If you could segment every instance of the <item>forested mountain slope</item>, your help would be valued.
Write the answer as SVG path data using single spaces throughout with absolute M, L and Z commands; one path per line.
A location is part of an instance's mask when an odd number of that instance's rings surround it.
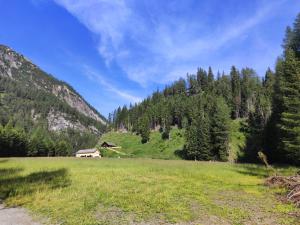
M 188 75 L 186 79 L 181 79 L 166 87 L 161 91 L 156 91 L 148 98 L 139 104 L 127 106 L 118 109 L 110 116 L 110 120 L 115 130 L 127 130 L 141 135 L 141 141 L 145 143 L 151 141 L 150 130 L 161 130 L 161 140 L 168 140 L 170 131 L 172 126 L 176 126 L 180 129 L 186 129 L 185 136 L 187 141 L 183 152 L 185 158 L 189 159 L 206 160 L 218 160 L 225 161 L 234 159 L 230 154 L 229 147 L 232 120 L 239 119 L 257 127 L 258 130 L 266 124 L 271 114 L 271 110 L 272 98 L 271 94 L 274 81 L 274 74 L 271 70 L 267 70 L 265 77 L 261 80 L 252 68 L 244 68 L 240 70 L 233 66 L 229 75 L 221 74 L 214 75 L 210 67 L 207 72 L 203 69 L 198 69 L 197 75 Z M 251 134 L 253 128 L 248 126 L 240 128 L 246 133 Z M 249 150 L 258 146 L 253 147 L 249 145 Z M 240 150 L 236 145 L 236 151 Z
M 66 83 L 58 80 L 43 71 L 24 57 L 11 49 L 3 45 L 0 45 L 0 64 L 1 92 L 6 93 L 25 100 L 31 100 L 35 102 L 44 102 L 42 112 L 39 112 L 39 108 L 31 106 L 30 113 L 32 118 L 36 118 L 42 116 L 46 116 L 50 130 L 58 130 L 70 127 L 72 125 L 62 120 L 60 124 L 56 124 L 50 117 L 62 117 L 67 120 L 73 119 L 77 119 L 78 125 L 74 128 L 83 129 L 88 129 L 87 123 L 81 125 L 85 125 L 80 127 L 81 120 L 86 120 L 90 119 L 96 121 L 95 124 L 99 126 L 91 129 L 96 132 L 101 130 L 101 125 L 106 123 L 105 118 L 101 115 L 91 106 L 70 86 Z M 21 109 L 15 104 L 6 104 L 5 108 L 15 107 Z M 60 109 L 56 108 L 60 104 Z M 5 98 L 3 100 L 5 103 Z
M 0 44 L 0 125 L 5 127 L 8 123 L 11 128 L 23 129 L 25 133 L 31 135 L 38 130 L 44 132 L 44 136 L 49 136 L 48 133 L 55 133 L 59 132 L 61 137 L 70 142 L 74 148 L 81 146 L 76 140 L 71 141 L 75 136 L 79 139 L 86 135 L 91 135 L 98 136 L 105 131 L 106 123 L 106 119 L 84 100 L 71 86 L 64 82 L 60 81 L 43 71 L 23 56 L 10 48 Z

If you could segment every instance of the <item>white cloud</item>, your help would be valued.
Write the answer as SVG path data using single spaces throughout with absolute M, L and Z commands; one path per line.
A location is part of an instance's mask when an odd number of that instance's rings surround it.
M 149 82 L 163 83 L 172 80 L 189 72 L 194 71 L 201 61 L 205 56 L 220 49 L 228 44 L 232 41 L 242 37 L 253 28 L 272 15 L 272 11 L 280 6 L 285 0 L 280 1 L 264 2 L 250 18 L 243 19 L 242 21 L 229 24 L 223 24 L 221 29 L 212 27 L 209 35 L 201 34 L 201 32 L 193 32 L 203 25 L 200 20 L 197 24 L 186 19 L 174 17 L 167 18 L 159 12 L 157 13 L 152 10 L 151 15 L 142 15 L 137 8 L 134 1 L 118 0 L 54 0 L 60 5 L 64 7 L 92 32 L 99 36 L 99 42 L 98 51 L 104 59 L 108 68 L 113 60 L 121 67 L 131 80 L 135 81 L 145 87 Z M 119 93 L 125 98 L 132 98 L 126 95 Z M 111 89 L 117 93 L 119 90 Z
M 83 66 L 84 74 L 84 75 L 88 77 L 91 80 L 96 82 L 102 86 L 108 91 L 118 95 L 119 96 L 128 101 L 134 103 L 140 102 L 142 100 L 141 98 L 130 94 L 124 91 L 119 89 L 112 85 L 111 84 L 111 83 L 105 80 L 103 76 L 90 67 L 86 65 Z

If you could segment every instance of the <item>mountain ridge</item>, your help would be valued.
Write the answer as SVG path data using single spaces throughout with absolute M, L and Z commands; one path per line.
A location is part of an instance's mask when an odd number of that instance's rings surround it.
M 18 53 L 10 47 L 0 44 L 0 77 L 2 81 L 0 87 L 0 91 L 5 94 L 4 97 L 8 95 L 12 98 L 13 97 L 22 99 L 28 103 L 24 109 L 19 101 L 14 107 L 18 109 L 18 105 L 22 108 L 25 114 L 30 113 L 30 116 L 33 123 L 37 120 L 41 119 L 47 122 L 48 131 L 57 131 L 64 130 L 69 128 L 81 131 L 88 131 L 94 133 L 102 133 L 107 123 L 106 118 L 102 115 L 83 98 L 72 86 L 65 82 L 57 79 L 52 75 L 48 74 L 24 56 Z M 40 113 L 41 109 L 32 106 L 32 102 L 36 102 L 39 101 L 39 106 L 43 105 L 44 109 L 43 113 Z M 9 100 L 7 101 L 3 100 L 3 94 L 0 100 L 8 109 L 12 107 Z M 34 95 L 33 91 L 36 91 L 37 95 Z M 44 96 L 44 99 L 39 99 L 41 96 Z

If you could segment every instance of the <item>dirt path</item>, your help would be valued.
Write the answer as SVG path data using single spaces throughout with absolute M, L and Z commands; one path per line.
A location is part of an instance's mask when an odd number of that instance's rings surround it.
M 121 155 L 128 155 L 126 153 L 122 152 L 119 151 L 112 148 L 106 148 L 109 150 L 117 153 Z
M 3 225 L 42 225 L 41 223 L 34 221 L 34 220 L 28 213 L 25 209 L 21 208 L 4 208 L 6 207 L 2 204 L 0 204 L 0 224 Z

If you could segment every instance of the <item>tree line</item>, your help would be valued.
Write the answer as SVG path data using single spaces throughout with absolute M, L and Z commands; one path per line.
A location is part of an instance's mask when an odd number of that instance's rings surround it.
M 261 79 L 252 68 L 243 68 L 239 70 L 233 65 L 229 74 L 221 73 L 214 74 L 211 67 L 206 70 L 199 68 L 196 74 L 188 74 L 185 79 L 182 78 L 167 86 L 162 90 L 158 90 L 138 104 L 120 107 L 108 116 L 112 129 L 117 130 L 124 129 L 141 135 L 142 143 L 149 141 L 150 130 L 156 129 L 161 131 L 163 139 L 169 138 L 170 127 L 175 126 L 186 129 L 186 144 L 183 151 L 183 156 L 188 159 L 211 160 L 217 160 L 226 161 L 228 156 L 229 132 L 230 119 L 241 119 L 247 122 L 244 129 L 247 135 L 247 141 L 242 160 L 251 161 L 257 161 L 257 151 L 263 151 L 272 162 L 300 164 L 300 13 L 292 27 L 288 27 L 283 45 L 283 54 L 278 58 L 274 72 L 269 68 Z
M 74 154 L 77 149 L 83 148 L 87 146 L 95 146 L 98 140 L 98 136 L 92 134 L 88 132 L 81 132 L 70 129 L 64 131 L 56 132 L 51 132 L 41 126 L 37 126 L 29 132 L 26 132 L 24 128 L 19 127 L 10 120 L 5 126 L 0 125 L 0 157 L 8 157 L 15 156 L 13 157 L 32 156 L 70 156 Z

